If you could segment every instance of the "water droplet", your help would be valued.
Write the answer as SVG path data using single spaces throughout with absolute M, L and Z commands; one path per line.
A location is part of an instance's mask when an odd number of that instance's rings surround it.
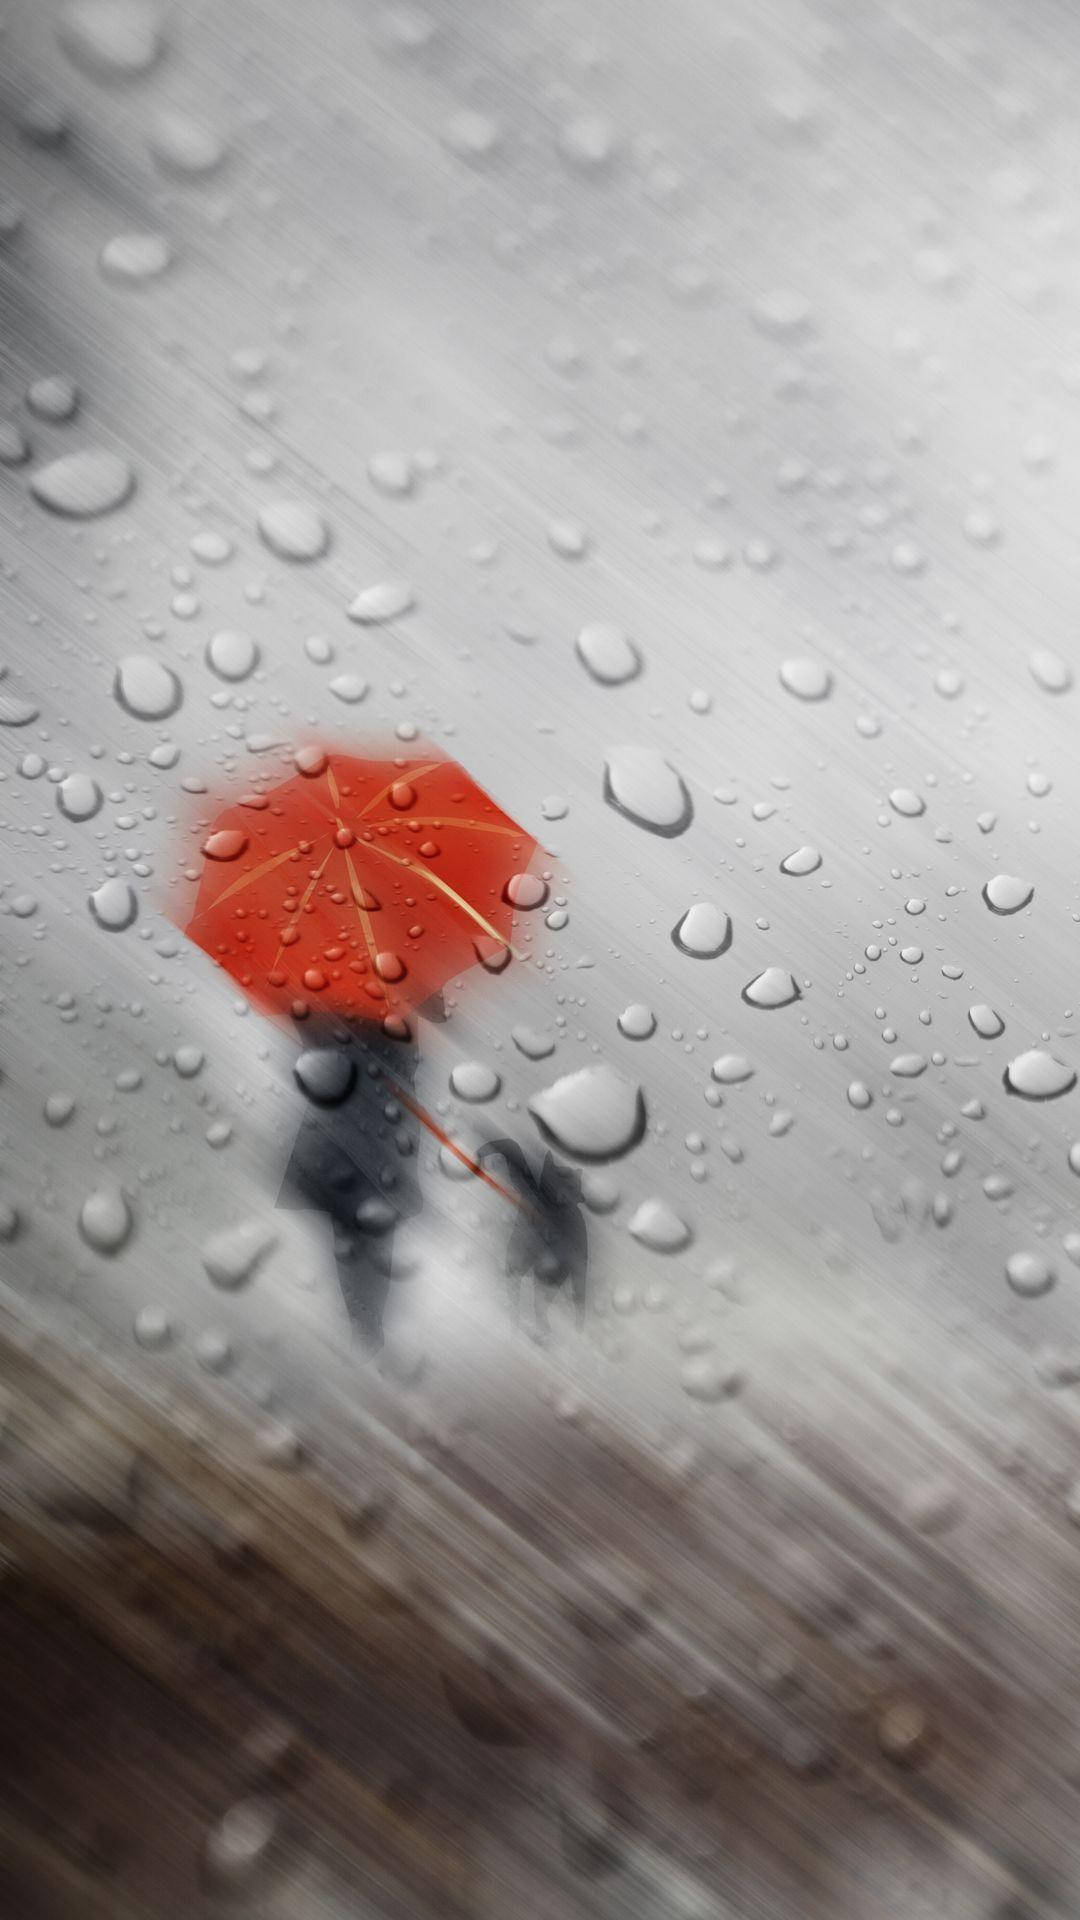
M 62 456 L 36 471 L 30 478 L 30 491 L 39 504 L 58 514 L 73 518 L 91 518 L 116 509 L 130 497 L 135 485 L 134 471 L 127 461 L 106 449 L 88 448 Z
M 577 169 L 584 171 L 593 171 L 603 168 L 610 162 L 615 148 L 615 132 L 609 120 L 596 112 L 587 112 L 576 116 L 564 124 L 559 133 L 558 148 L 564 160 Z
M 519 1051 L 528 1059 L 539 1060 L 550 1056 L 555 1051 L 555 1040 L 550 1034 L 541 1029 L 523 1025 L 516 1025 L 511 1030 L 511 1039 Z
M 27 392 L 26 401 L 28 410 L 38 418 L 56 424 L 67 422 L 76 414 L 79 404 L 79 394 L 75 382 L 64 376 L 47 376 L 32 383 Z
M 890 1070 L 893 1075 L 900 1078 L 914 1078 L 919 1076 L 926 1070 L 928 1063 L 924 1055 L 916 1053 L 904 1053 L 894 1057 L 890 1065 Z
M 485 1063 L 478 1061 L 469 1061 L 456 1063 L 450 1074 L 450 1088 L 458 1098 L 471 1103 L 484 1103 L 495 1097 L 501 1088 L 501 1079 L 498 1073 Z
M 333 677 L 329 683 L 330 692 L 344 704 L 357 704 L 365 698 L 369 690 L 369 683 L 358 673 L 346 671 Z
M 94 919 L 100 927 L 109 932 L 122 932 L 133 924 L 138 914 L 138 901 L 133 889 L 126 881 L 114 876 L 101 883 L 89 896 L 89 906 Z
M 908 788 L 896 788 L 889 793 L 889 802 L 893 809 L 900 814 L 907 817 L 920 817 L 925 811 L 925 802 L 920 795 Z
M 642 1003 L 630 1003 L 618 1017 L 618 1025 L 621 1032 L 627 1037 L 637 1041 L 649 1039 L 656 1030 L 656 1017 L 650 1008 Z
M 822 855 L 817 849 L 809 845 L 804 845 L 787 856 L 780 864 L 780 870 L 784 875 L 800 877 L 808 875 L 818 870 L 822 864 Z
M 999 1014 L 987 1003 L 978 1003 L 968 1009 L 968 1019 L 975 1032 L 984 1039 L 994 1039 L 1004 1031 L 1005 1023 Z
M 1002 1079 L 1007 1091 L 1030 1100 L 1044 1100 L 1059 1097 L 1070 1091 L 1076 1084 L 1076 1073 L 1046 1050 L 1032 1049 L 1019 1055 L 1008 1064 Z
M 824 664 L 809 657 L 794 657 L 784 661 L 779 670 L 780 683 L 789 693 L 803 701 L 821 701 L 830 694 L 833 684 L 832 674 Z
M 711 1073 L 714 1080 L 721 1084 L 732 1085 L 740 1084 L 751 1078 L 754 1072 L 753 1066 L 745 1056 L 735 1053 L 729 1053 L 718 1057 L 713 1063 Z
M 685 1360 L 680 1369 L 680 1381 L 684 1392 L 692 1399 L 708 1404 L 715 1403 L 734 1394 L 739 1388 L 740 1376 L 737 1370 L 714 1354 L 700 1353 Z
M 67 819 L 77 822 L 85 821 L 95 816 L 103 804 L 102 790 L 96 781 L 88 774 L 76 773 L 67 776 L 60 782 L 56 790 L 58 808 Z
M 176 673 L 151 655 L 131 654 L 122 658 L 117 669 L 114 684 L 114 694 L 119 704 L 134 717 L 144 720 L 160 720 L 170 716 L 180 707 L 183 696 L 182 685 Z
M 293 1065 L 294 1076 L 300 1088 L 313 1103 L 322 1107 L 336 1107 L 348 1098 L 356 1083 L 356 1065 L 351 1055 L 342 1048 L 318 1048 L 304 1051 Z
M 265 545 L 279 558 L 291 561 L 312 561 L 324 554 L 329 544 L 329 529 L 322 515 L 308 504 L 298 500 L 282 499 L 265 505 L 258 511 L 257 522 L 258 532 Z
M 400 498 L 408 496 L 413 490 L 416 476 L 412 461 L 404 454 L 391 451 L 381 451 L 372 456 L 368 463 L 368 477 L 375 489 L 386 496 Z
M 207 1868 L 214 1879 L 232 1884 L 241 1884 L 252 1877 L 263 1862 L 275 1839 L 278 1825 L 277 1814 L 271 1802 L 254 1796 L 234 1804 L 211 1831 L 207 1839 L 205 1853 Z M 265 1444 L 259 1447 L 265 1459 L 270 1457 Z
M 385 580 L 361 590 L 354 598 L 347 609 L 349 618 L 362 624 L 378 624 L 392 620 L 410 611 L 417 604 L 413 588 L 403 581 Z
M 665 837 L 675 837 L 685 831 L 693 818 L 693 807 L 689 792 L 681 778 L 657 749 L 624 744 L 611 749 L 606 757 L 604 775 L 604 798 L 614 808 L 636 824 Z
M 155 1307 L 145 1307 L 136 1314 L 133 1324 L 133 1335 L 139 1345 L 149 1350 L 160 1350 L 171 1343 L 173 1331 L 171 1322 L 163 1310 Z
M 238 682 L 246 678 L 258 664 L 259 650 L 253 638 L 243 631 L 231 629 L 217 631 L 207 642 L 205 653 L 207 664 L 218 677 L 230 682 Z
M 99 80 L 114 81 L 135 78 L 149 71 L 160 57 L 164 42 L 160 10 L 148 0 L 71 0 L 62 11 L 58 27 L 58 39 L 65 53 L 81 70 Z
M 1006 1275 L 1009 1286 L 1017 1294 L 1025 1298 L 1037 1298 L 1050 1291 L 1056 1281 L 1053 1269 L 1042 1255 L 1028 1251 L 1019 1251 L 1010 1255 L 1006 1262 Z
M 29 724 L 37 718 L 40 710 L 34 703 L 18 696 L 0 691 L 0 724 L 19 727 Z
M 668 1254 L 678 1252 L 688 1244 L 692 1236 L 691 1227 L 663 1199 L 649 1197 L 637 1207 L 628 1223 L 628 1231 L 640 1243 L 654 1251 Z
M 544 904 L 548 894 L 547 885 L 540 875 L 527 871 L 511 875 L 504 888 L 504 897 L 508 903 L 521 910 L 533 910 Z
M 142 285 L 160 276 L 171 263 L 171 250 L 165 237 L 157 233 L 132 231 L 115 235 L 106 243 L 99 256 L 99 266 L 104 277 L 116 284 L 132 286 Z
M 238 1222 L 210 1236 L 201 1248 L 201 1259 L 205 1272 L 214 1284 L 226 1290 L 236 1290 L 251 1281 L 258 1266 L 277 1244 L 277 1235 L 257 1219 Z
M 74 1096 L 67 1092 L 54 1092 L 47 1096 L 43 1106 L 44 1117 L 49 1125 L 55 1127 L 63 1126 L 73 1115 L 76 1103 Z
M 1069 690 L 1074 680 L 1070 666 L 1053 650 L 1046 648 L 1037 648 L 1030 654 L 1028 662 L 1030 672 L 1037 685 L 1047 692 L 1058 694 Z
M 207 1372 L 218 1373 L 225 1371 L 232 1362 L 233 1354 L 231 1344 L 226 1334 L 217 1330 L 210 1329 L 200 1334 L 194 1342 L 194 1353 L 197 1364 Z
M 990 910 L 999 915 L 1009 915 L 1019 911 L 1030 902 L 1034 894 L 1034 887 L 1030 882 L 1009 874 L 1000 873 L 991 877 L 983 886 L 982 897 Z
M 468 162 L 477 163 L 490 158 L 500 144 L 500 130 L 497 122 L 490 116 L 472 109 L 463 109 L 450 117 L 443 126 L 442 139 L 447 148 L 458 157 Z
M 725 953 L 732 944 L 732 924 L 728 914 L 711 903 L 697 902 L 690 907 L 672 930 L 671 939 L 679 950 L 696 958 L 713 958 Z
M 83 1238 L 94 1251 L 104 1254 L 115 1254 L 125 1245 L 132 1231 L 133 1218 L 126 1199 L 118 1186 L 110 1183 L 95 1190 L 84 1201 L 79 1217 L 79 1228 Z
M 643 1137 L 646 1121 L 645 1100 L 640 1086 L 617 1073 L 609 1065 L 589 1066 L 560 1078 L 530 1100 L 527 1107 L 543 1134 L 554 1146 L 584 1161 L 605 1162 L 629 1152 Z
M 608 623 L 591 623 L 582 627 L 576 640 L 576 650 L 581 661 L 594 680 L 604 685 L 618 685 L 630 681 L 640 673 L 642 664 L 640 652 L 622 628 Z
M 197 1076 L 205 1063 L 205 1054 L 203 1049 L 194 1043 L 182 1043 L 174 1050 L 173 1061 L 174 1069 L 180 1078 L 189 1079 Z
M 787 1005 L 801 998 L 801 990 L 792 975 L 782 968 L 772 966 L 763 971 L 743 988 L 741 997 L 749 1005 L 765 1009 L 776 1009 Z
M 847 1101 L 855 1110 L 864 1110 L 870 1107 L 873 1097 L 869 1089 L 862 1080 L 853 1080 L 849 1085 L 847 1091 Z
M 210 834 L 202 845 L 202 853 L 208 858 L 218 861 L 229 861 L 239 858 L 250 844 L 248 835 L 239 829 L 220 829 Z
M 188 113 L 172 109 L 162 109 L 156 115 L 150 128 L 148 143 L 153 159 L 164 172 L 184 178 L 198 179 L 214 173 L 225 159 L 226 145 L 220 134 L 201 120 Z

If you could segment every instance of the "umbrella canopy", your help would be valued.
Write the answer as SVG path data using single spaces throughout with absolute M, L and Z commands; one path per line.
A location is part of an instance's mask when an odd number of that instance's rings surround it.
M 541 905 L 547 889 L 531 868 L 538 842 L 499 807 L 460 765 L 432 750 L 409 758 L 369 759 L 308 749 L 297 756 L 298 773 L 264 794 L 249 796 L 222 808 L 203 841 L 198 894 L 184 931 L 264 1010 L 281 1014 L 326 1013 L 340 1018 L 382 1021 L 415 1013 L 452 978 L 478 963 L 497 973 L 510 961 L 516 910 Z

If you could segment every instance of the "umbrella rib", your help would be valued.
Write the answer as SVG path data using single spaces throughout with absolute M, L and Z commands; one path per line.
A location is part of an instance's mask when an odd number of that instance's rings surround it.
M 396 774 L 394 779 L 390 782 L 366 804 L 354 818 L 358 820 L 366 818 L 395 787 L 403 782 L 411 785 L 427 774 L 448 763 L 441 760 L 422 765 L 406 775 L 403 771 Z
M 333 849 L 329 849 L 322 862 L 312 876 L 304 893 L 286 925 L 285 934 L 280 941 L 271 972 L 276 970 L 286 943 L 285 936 L 292 930 L 307 904 L 331 858 Z
M 461 895 L 439 876 L 427 869 L 419 867 L 403 856 L 394 854 L 372 842 L 364 841 L 371 851 L 406 869 L 435 887 L 458 906 L 468 917 L 499 945 L 514 953 L 509 942 Z
M 362 902 L 362 892 L 351 854 L 346 850 L 345 861 L 350 881 L 353 903 L 360 921 L 370 961 L 377 975 L 377 949 L 369 914 Z
M 461 828 L 499 834 L 521 840 L 532 838 L 524 829 L 494 823 L 484 822 L 469 818 L 462 819 L 445 815 L 436 817 L 418 817 L 410 815 L 408 821 L 410 826 L 430 826 L 454 829 Z
M 219 894 L 199 913 L 193 916 L 191 924 L 204 917 L 229 898 L 234 896 L 270 873 L 286 861 L 292 859 L 299 852 L 299 847 L 294 845 L 264 862 L 258 867 L 234 881 Z M 312 845 L 316 845 L 320 835 Z

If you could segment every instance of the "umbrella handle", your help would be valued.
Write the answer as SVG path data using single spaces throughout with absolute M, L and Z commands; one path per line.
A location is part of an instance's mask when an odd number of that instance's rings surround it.
M 540 1217 L 536 1209 L 500 1182 L 453 1140 L 429 1111 L 404 1090 L 396 1080 L 383 1068 L 380 1073 L 392 1090 L 395 1098 L 445 1147 L 474 1174 L 516 1208 L 535 1219 Z

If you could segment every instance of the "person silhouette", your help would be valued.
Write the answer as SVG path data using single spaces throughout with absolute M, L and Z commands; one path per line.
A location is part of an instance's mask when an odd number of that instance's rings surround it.
M 415 1166 L 421 1123 L 394 1092 L 412 1093 L 420 1057 L 414 1029 L 403 1021 L 304 1031 L 307 1044 L 294 1063 L 294 1076 L 308 1103 L 285 1171 L 277 1204 L 281 1207 L 317 1211 L 331 1220 L 339 1287 L 355 1340 L 368 1352 L 377 1353 L 384 1343 L 384 1319 L 390 1284 L 401 1271 L 400 1253 L 394 1253 L 398 1227 L 422 1211 L 423 1197 Z M 423 1009 L 424 1017 L 437 1021 L 447 1018 L 440 995 Z
M 384 1344 L 384 1321 L 391 1283 L 403 1273 L 397 1229 L 423 1210 L 423 1194 L 416 1167 L 422 1122 L 412 1100 L 420 1054 L 414 1029 L 401 1020 L 303 1030 L 307 1043 L 294 1064 L 294 1076 L 307 1102 L 280 1188 L 278 1206 L 320 1212 L 332 1222 L 338 1283 L 354 1337 L 365 1351 L 375 1355 Z M 512 1313 L 517 1316 L 522 1280 L 531 1276 L 537 1332 L 547 1334 L 547 1301 L 557 1288 L 568 1284 L 580 1325 L 585 1314 L 588 1248 L 579 1174 L 548 1153 L 535 1165 L 516 1138 L 487 1139 L 477 1151 L 478 1168 L 497 1157 L 505 1166 L 504 1192 L 520 1204 L 511 1207 L 506 1267 Z M 448 1018 L 441 994 L 425 1004 L 421 1015 L 440 1024 Z

